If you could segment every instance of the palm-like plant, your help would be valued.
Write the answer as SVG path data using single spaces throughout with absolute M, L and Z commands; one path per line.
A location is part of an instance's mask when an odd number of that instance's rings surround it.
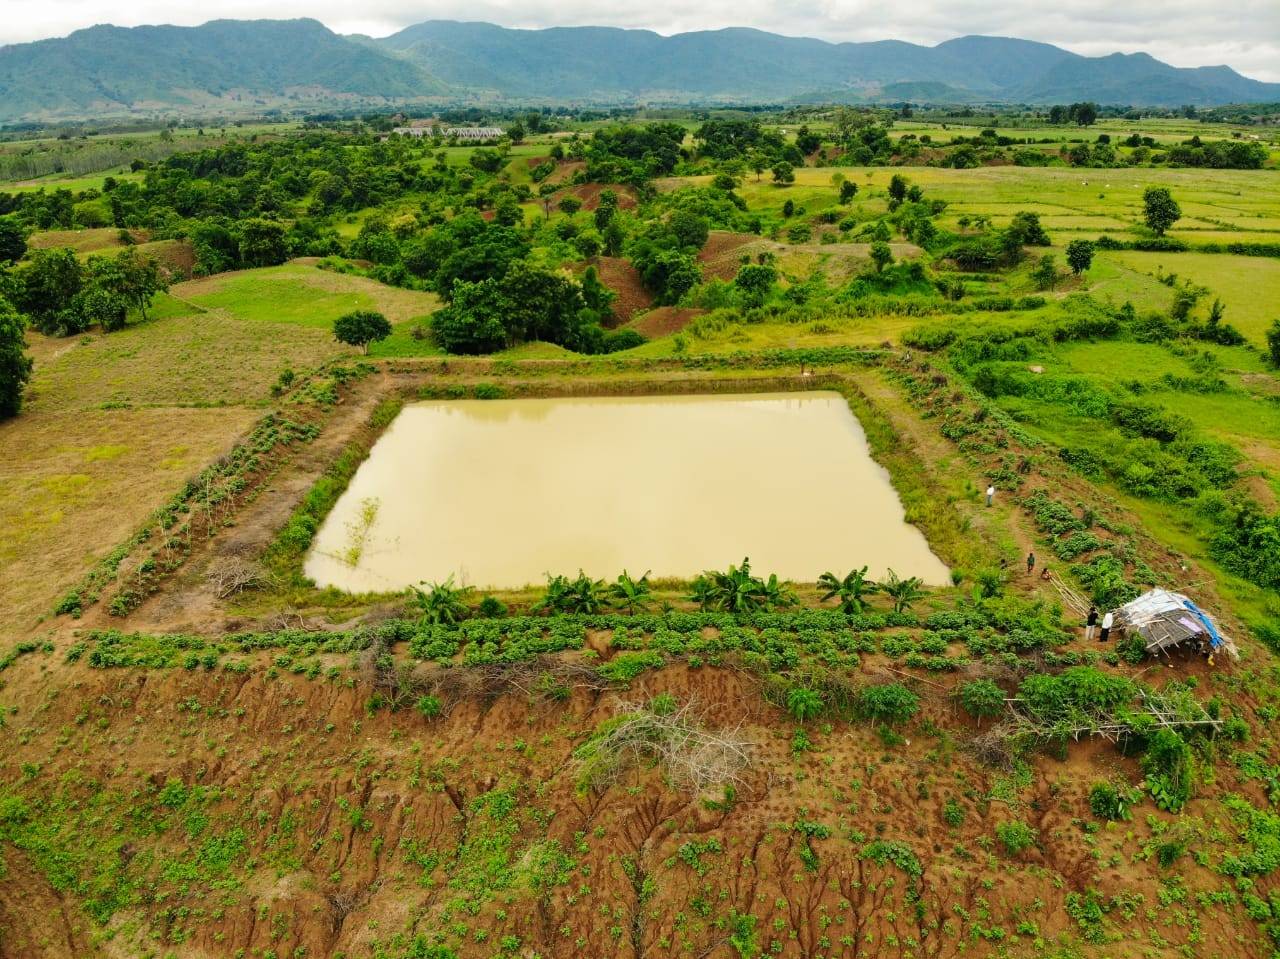
M 892 598 L 894 611 L 900 613 L 909 610 L 913 604 L 924 596 L 923 581 L 918 577 L 900 578 L 893 569 L 889 569 L 887 579 L 882 586 L 883 591 Z
M 552 613 L 581 614 L 593 614 L 599 612 L 604 604 L 605 586 L 602 580 L 593 580 L 580 570 L 578 576 L 572 580 L 562 575 L 548 576 L 547 588 L 541 601 L 533 608 L 537 611 L 544 611 Z
M 798 603 L 798 599 L 790 584 L 784 581 L 780 581 L 776 574 L 771 574 L 759 591 L 761 603 L 767 609 L 778 609 L 791 607 Z
M 865 597 L 880 591 L 882 587 L 875 582 L 867 579 L 868 566 L 864 566 L 859 570 L 851 570 L 842 579 L 829 571 L 822 574 L 818 580 L 818 586 L 826 591 L 822 598 L 824 602 L 832 598 L 838 598 L 841 611 L 848 615 L 857 615 L 863 613 L 866 607 Z
M 470 611 L 465 602 L 465 598 L 471 591 L 472 587 L 455 587 L 452 575 L 442 583 L 429 583 L 423 582 L 419 585 L 426 588 L 411 587 L 420 610 L 424 622 L 434 625 L 452 625 L 467 617 Z
M 744 558 L 740 567 L 731 566 L 725 571 L 707 571 L 694 580 L 690 598 L 699 604 L 700 609 L 718 609 L 737 614 L 751 613 L 759 610 L 791 606 L 797 602 L 796 597 L 789 584 L 772 575 L 767 581 L 752 575 L 749 558 Z
M 650 603 L 651 593 L 648 570 L 638 579 L 634 578 L 624 569 L 615 582 L 607 587 L 607 596 L 615 606 L 626 610 L 630 614 L 647 609 Z

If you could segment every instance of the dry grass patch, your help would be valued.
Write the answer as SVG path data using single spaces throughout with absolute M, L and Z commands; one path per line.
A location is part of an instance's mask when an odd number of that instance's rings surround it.
M 42 345 L 38 350 L 29 410 L 97 409 L 105 405 L 215 405 L 259 403 L 267 398 L 271 386 L 284 368 L 307 369 L 346 353 L 328 332 L 291 326 L 246 323 L 218 311 L 141 323 L 112 334 Z M 55 350 L 52 358 L 42 363 L 38 352 Z M 44 338 L 29 334 L 31 341 Z
M 233 443 L 260 414 L 251 408 L 167 409 L 47 412 L 33 409 L 0 426 L 0 602 L 0 635 L 19 635 L 50 610 L 57 597 L 94 562 L 126 538 L 190 476 Z

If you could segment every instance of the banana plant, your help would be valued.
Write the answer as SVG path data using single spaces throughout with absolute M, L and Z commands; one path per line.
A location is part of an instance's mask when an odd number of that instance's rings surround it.
M 824 602 L 833 598 L 838 598 L 841 611 L 848 615 L 857 615 L 863 613 L 867 605 L 865 597 L 880 591 L 882 587 L 875 582 L 867 579 L 868 566 L 864 566 L 859 570 L 852 570 L 840 579 L 832 571 L 825 572 L 819 577 L 818 586 L 826 591 L 822 598 Z

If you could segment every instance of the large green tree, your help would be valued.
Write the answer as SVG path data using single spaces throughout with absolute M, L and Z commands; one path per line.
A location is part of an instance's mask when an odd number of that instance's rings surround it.
M 360 347 L 367 356 L 370 343 L 378 342 L 390 336 L 392 332 L 392 326 L 383 314 L 368 310 L 357 310 L 339 317 L 334 322 L 333 327 L 335 338 L 342 343 Z
M 64 248 L 34 251 L 26 264 L 15 273 L 14 283 L 17 308 L 29 317 L 34 327 L 47 335 L 70 335 L 81 332 L 89 325 L 74 309 L 75 301 L 85 283 L 85 270 L 72 250 Z
M 20 221 L 15 216 L 0 216 L 0 263 L 7 262 L 16 262 L 22 258 L 26 251 L 27 247 L 25 232 Z
M 9 302 L 0 297 L 0 418 L 12 417 L 19 412 L 26 384 L 30 377 L 34 361 L 26 355 L 25 322 Z
M 1166 187 L 1146 187 L 1143 195 L 1144 205 L 1144 217 L 1146 225 L 1161 237 L 1181 216 L 1181 209 Z
M 1078 239 L 1070 242 L 1066 249 L 1066 260 L 1073 273 L 1079 275 L 1088 270 L 1091 266 L 1095 251 L 1094 245 L 1090 240 Z

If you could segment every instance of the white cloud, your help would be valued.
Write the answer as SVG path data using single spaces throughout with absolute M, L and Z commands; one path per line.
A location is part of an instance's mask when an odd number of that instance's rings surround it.
M 695 5 L 685 0 L 655 0 L 636 6 L 591 0 L 439 0 L 429 6 L 407 0 L 246 0 L 213 0 L 190 7 L 177 7 L 169 0 L 123 0 L 107 6 L 100 0 L 2 0 L 9 9 L 0 21 L 0 42 L 17 42 L 56 36 L 103 21 L 129 26 L 147 23 L 197 24 L 211 18 L 314 17 L 342 33 L 358 32 L 381 36 L 426 19 L 486 20 L 508 26 L 529 28 L 588 24 L 652 29 L 664 34 L 729 26 L 749 26 L 780 33 L 834 40 L 901 39 L 930 45 L 965 33 L 1010 36 L 1049 42 L 1086 55 L 1143 51 L 1177 66 L 1227 65 L 1258 79 L 1280 82 L 1280 3 L 1275 0 L 1235 0 L 1229 5 L 1209 0 L 1057 0 L 1051 3 L 1022 0 L 922 0 L 904 5 L 864 0 L 707 0 Z

